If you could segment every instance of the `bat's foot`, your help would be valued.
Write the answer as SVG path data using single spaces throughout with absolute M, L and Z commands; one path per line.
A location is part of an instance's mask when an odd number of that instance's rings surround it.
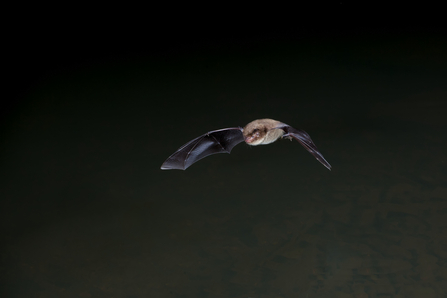
M 291 141 L 292 141 L 293 138 L 288 134 L 286 134 L 282 136 L 282 138 L 287 139 Z

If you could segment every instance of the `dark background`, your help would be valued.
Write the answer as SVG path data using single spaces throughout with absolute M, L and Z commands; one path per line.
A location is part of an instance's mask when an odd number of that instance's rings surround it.
M 208 8 L 206 17 L 192 7 L 113 8 L 59 7 L 56 15 L 29 7 L 16 17 L 5 37 L 4 72 L 7 76 L 1 109 L 0 272 L 2 297 L 441 297 L 447 292 L 447 234 L 445 217 L 447 210 L 446 157 L 447 39 L 440 26 L 413 18 L 388 17 L 374 13 L 392 8 L 369 3 L 359 6 L 341 1 L 323 6 L 301 6 L 299 10 L 242 9 L 231 7 Z M 230 155 L 216 155 L 203 160 L 184 171 L 160 171 L 161 163 L 183 143 L 210 130 L 238 126 L 266 116 L 306 130 L 334 169 L 330 173 L 296 142 L 280 141 L 269 146 L 237 146 Z

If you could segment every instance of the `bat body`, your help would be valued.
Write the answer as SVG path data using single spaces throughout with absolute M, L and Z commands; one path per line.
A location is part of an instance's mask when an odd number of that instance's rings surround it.
M 165 170 L 170 169 L 179 169 L 184 170 L 199 160 L 209 155 L 220 153 L 230 153 L 234 146 L 242 142 L 252 146 L 269 144 L 274 142 L 280 138 L 296 139 L 304 147 L 321 163 L 331 171 L 331 166 L 324 158 L 315 145 L 310 137 L 305 131 L 294 128 L 284 123 L 271 119 L 258 119 L 247 124 L 244 128 L 238 127 L 229 128 L 211 131 L 187 143 L 181 147 L 162 164 L 161 169 Z

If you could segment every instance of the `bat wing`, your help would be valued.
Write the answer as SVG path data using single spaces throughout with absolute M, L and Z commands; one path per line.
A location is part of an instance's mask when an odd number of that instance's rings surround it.
M 161 169 L 165 170 L 170 169 L 176 169 L 185 170 L 194 163 L 207 156 L 219 153 L 230 153 L 234 146 L 244 141 L 241 127 L 229 128 L 219 130 L 211 131 L 187 143 L 181 147 L 162 164 Z
M 321 163 L 327 168 L 331 171 L 331 165 L 327 162 L 323 156 L 319 151 L 316 146 L 313 142 L 308 133 L 303 130 L 297 129 L 294 128 L 287 125 L 280 128 L 286 132 L 283 136 L 284 137 L 292 137 L 298 141 L 304 147 Z

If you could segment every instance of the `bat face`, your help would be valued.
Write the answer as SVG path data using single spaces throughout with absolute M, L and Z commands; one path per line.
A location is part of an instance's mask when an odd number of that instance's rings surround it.
M 161 169 L 165 170 L 172 169 L 179 169 L 184 170 L 199 160 L 207 156 L 218 153 L 230 153 L 233 147 L 244 141 L 251 146 L 274 143 L 278 138 L 283 137 L 296 140 L 320 162 L 330 170 L 331 166 L 324 158 L 317 148 L 308 134 L 304 130 L 295 129 L 284 123 L 271 119 L 258 119 L 247 124 L 244 128 L 236 127 L 211 131 L 187 143 L 181 147 L 162 164 Z

